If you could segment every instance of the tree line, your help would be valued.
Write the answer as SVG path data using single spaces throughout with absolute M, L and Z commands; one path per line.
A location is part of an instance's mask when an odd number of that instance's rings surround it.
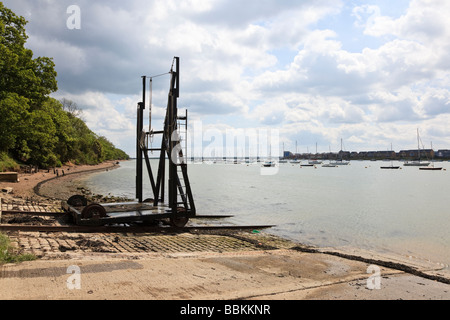
M 74 102 L 67 100 L 58 101 L 49 95 L 58 90 L 56 76 L 55 65 L 52 58 L 44 57 L 33 58 L 33 51 L 24 47 L 28 38 L 25 27 L 28 22 L 22 17 L 18 16 L 0 2 L 0 161 L 11 158 L 20 163 L 35 165 L 45 168 L 59 166 L 70 161 L 76 164 L 97 164 L 107 160 L 121 160 L 130 158 L 125 152 L 117 148 L 106 138 L 98 135 L 91 131 L 80 117 L 80 111 Z

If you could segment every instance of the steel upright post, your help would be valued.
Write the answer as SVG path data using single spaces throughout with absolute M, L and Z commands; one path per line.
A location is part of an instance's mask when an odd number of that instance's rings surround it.
M 146 78 L 147 77 L 143 76 L 143 93 L 142 102 L 138 103 L 137 120 L 136 148 L 136 197 L 139 203 L 143 203 L 143 152 L 141 144 L 142 133 L 143 129 L 143 112 L 145 108 L 146 86 Z
M 169 129 L 168 133 L 169 145 L 168 155 L 169 157 L 169 205 L 173 213 L 176 213 L 177 207 L 177 168 L 175 163 L 176 159 L 172 159 L 173 155 L 173 151 L 176 145 L 177 141 L 173 140 L 174 136 L 173 134 L 177 128 L 177 99 L 179 96 L 179 58 L 175 56 L 175 67 L 176 71 L 172 70 L 171 93 L 170 91 L 168 117 L 169 121 L 168 125 Z

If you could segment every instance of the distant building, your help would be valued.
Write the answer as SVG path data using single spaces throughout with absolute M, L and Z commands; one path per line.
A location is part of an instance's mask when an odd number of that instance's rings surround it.
M 411 150 L 401 150 L 398 154 L 400 158 L 405 159 L 432 159 L 434 156 L 434 151 L 431 149 L 424 149 L 420 150 L 420 154 L 419 156 L 419 152 L 416 148 Z
M 359 152 L 353 151 L 341 151 L 338 153 L 322 153 L 313 155 L 309 153 L 294 154 L 289 151 L 284 151 L 282 156 L 286 159 L 290 158 L 301 159 L 312 159 L 310 158 L 325 160 L 345 159 L 348 160 L 383 160 L 388 159 L 392 160 L 396 159 L 409 160 L 425 159 L 430 160 L 434 158 L 439 160 L 446 159 L 450 159 L 450 149 L 444 149 L 436 151 L 430 149 L 420 149 L 420 157 L 417 149 L 412 149 L 410 150 L 402 150 L 397 153 L 394 151 L 363 151 Z
M 376 158 L 379 159 L 389 159 L 391 160 L 396 158 L 396 153 L 393 151 L 378 151 L 376 154 Z
M 293 156 L 292 152 L 288 151 L 284 151 L 283 156 L 283 158 L 289 158 L 293 157 Z
M 440 159 L 450 159 L 450 150 L 446 149 L 441 149 L 443 150 L 437 150 L 439 151 L 435 152 L 435 158 Z
M 359 157 L 359 153 L 354 151 L 350 153 L 350 158 L 353 159 L 358 159 Z
M 346 159 L 346 160 L 350 159 L 351 152 L 347 151 L 341 151 L 343 150 L 339 151 L 338 156 L 339 159 Z

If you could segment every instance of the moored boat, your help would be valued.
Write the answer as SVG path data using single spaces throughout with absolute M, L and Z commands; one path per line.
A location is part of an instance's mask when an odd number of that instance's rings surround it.
M 265 167 L 273 167 L 275 166 L 275 162 L 271 161 L 267 161 L 263 163 L 262 166 Z
M 400 167 L 399 166 L 395 166 L 391 165 L 392 166 L 385 166 L 379 167 L 382 169 L 399 169 Z

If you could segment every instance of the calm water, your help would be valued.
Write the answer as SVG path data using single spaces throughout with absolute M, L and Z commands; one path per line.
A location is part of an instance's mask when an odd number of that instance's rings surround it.
M 390 162 L 353 161 L 350 165 L 333 168 L 305 167 L 288 163 L 279 165 L 277 175 L 260 175 L 260 164 L 192 164 L 187 167 L 198 214 L 234 214 L 227 222 L 235 224 L 271 224 L 276 225 L 270 232 L 301 243 L 320 247 L 357 248 L 416 257 L 450 265 L 450 198 L 448 194 L 450 187 L 450 163 L 444 162 L 435 164 L 449 170 L 435 171 L 422 171 L 415 167 L 404 167 L 400 170 L 381 170 L 380 166 L 390 165 Z M 95 174 L 85 178 L 85 182 L 92 192 L 134 198 L 135 161 L 121 162 L 121 169 Z M 148 179 L 144 173 L 144 186 Z M 155 171 L 158 162 L 152 164 Z M 145 197 L 153 197 L 149 192 Z M 146 190 L 150 190 L 148 182 Z

